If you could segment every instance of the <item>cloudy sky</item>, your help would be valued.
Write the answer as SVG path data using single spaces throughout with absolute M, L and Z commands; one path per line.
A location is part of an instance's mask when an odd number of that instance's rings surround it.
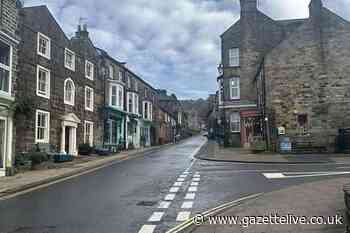
M 214 93 L 216 89 L 217 66 L 220 62 L 220 41 L 219 36 L 232 24 L 239 18 L 239 0 L 82 0 L 24 0 L 26 6 L 33 6 L 46 4 L 65 31 L 68 36 L 73 36 L 80 18 L 84 18 L 87 24 L 93 41 L 97 46 L 106 50 L 117 59 L 127 62 L 127 66 L 157 88 L 164 88 L 176 94 L 180 99 L 207 97 L 209 93 Z M 308 4 L 310 0 L 259 0 L 259 8 L 274 19 L 294 18 L 308 17 Z M 350 0 L 324 0 L 325 5 L 348 20 L 350 19 Z

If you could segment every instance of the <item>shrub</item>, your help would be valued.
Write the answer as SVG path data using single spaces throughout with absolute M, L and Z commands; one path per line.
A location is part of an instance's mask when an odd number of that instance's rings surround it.
M 79 154 L 84 155 L 89 155 L 93 153 L 93 147 L 92 147 L 88 144 L 87 143 L 79 145 Z
M 30 162 L 31 160 L 31 165 L 32 169 L 35 169 L 35 167 L 43 162 L 47 161 L 48 159 L 47 154 L 43 152 L 32 152 L 29 154 Z

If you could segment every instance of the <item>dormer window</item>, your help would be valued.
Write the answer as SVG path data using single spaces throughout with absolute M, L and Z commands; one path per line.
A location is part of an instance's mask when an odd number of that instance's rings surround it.
M 75 71 L 75 53 L 72 51 L 66 48 L 65 51 L 65 67 L 70 70 Z

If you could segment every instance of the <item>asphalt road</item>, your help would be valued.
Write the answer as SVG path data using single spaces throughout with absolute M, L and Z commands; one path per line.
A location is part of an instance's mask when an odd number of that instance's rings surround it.
M 281 179 L 268 179 L 263 173 L 338 171 L 350 171 L 350 167 L 343 164 L 292 165 L 244 164 L 202 161 L 194 160 L 193 156 L 205 142 L 205 137 L 194 137 L 179 144 L 154 152 L 148 152 L 143 156 L 118 163 L 100 170 L 40 189 L 8 200 L 0 201 L 0 233 L 135 233 L 164 232 L 179 223 L 176 219 L 191 214 L 212 208 L 220 204 L 248 195 L 263 192 L 268 192 L 292 185 L 328 178 L 333 176 L 322 176 Z M 181 207 L 185 201 L 189 207 L 185 209 Z

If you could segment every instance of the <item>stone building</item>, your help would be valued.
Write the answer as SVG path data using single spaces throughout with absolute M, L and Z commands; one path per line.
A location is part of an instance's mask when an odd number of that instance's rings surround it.
M 18 11 L 22 5 L 20 1 L 9 0 L 1 1 L 0 10 L 0 68 L 1 72 L 0 81 L 0 177 L 6 174 L 13 174 L 13 168 L 15 149 L 15 138 L 16 136 L 14 124 L 14 117 L 13 106 L 15 106 L 16 83 L 18 76 L 18 45 L 20 41 L 18 33 Z
M 162 89 L 158 89 L 159 103 L 159 104 L 164 110 L 172 115 L 176 120 L 176 135 L 180 135 L 181 138 L 184 138 L 188 136 L 188 126 L 187 115 L 184 111 L 182 106 L 180 102 L 177 98 L 175 94 L 168 95 L 166 90 Z
M 26 105 L 26 111 L 19 115 L 17 127 L 17 142 L 16 147 L 19 152 L 31 150 L 34 144 L 43 144 L 52 145 L 58 152 L 78 155 L 78 145 L 86 143 L 92 146 L 102 144 L 101 125 L 101 110 L 99 106 L 103 106 L 101 94 L 102 92 L 97 64 L 99 56 L 90 40 L 86 27 L 80 27 L 73 38 L 69 40 L 45 5 L 20 9 L 20 33 L 21 37 L 19 61 L 19 76 L 21 81 L 17 83 L 18 89 L 17 98 Z
M 339 129 L 348 127 L 348 111 L 350 106 L 349 89 L 350 85 L 349 70 L 350 41 L 348 40 L 350 32 L 350 23 L 324 7 L 321 0 L 311 0 L 309 7 L 309 18 L 304 19 L 274 20 L 267 16 L 257 9 L 257 0 L 241 0 L 241 18 L 222 35 L 222 65 L 220 69 L 222 75 L 218 79 L 221 117 L 225 124 L 230 124 L 230 131 L 225 134 L 230 144 L 249 147 L 253 138 L 262 136 L 270 146 L 276 146 L 282 135 L 289 138 L 293 149 L 297 149 L 298 145 L 306 143 L 312 147 L 323 148 L 333 152 L 335 145 L 335 139 Z
M 101 49 L 97 49 L 100 55 L 99 65 L 104 81 L 104 138 L 103 142 L 105 148 L 109 148 L 113 151 L 120 149 L 126 148 L 126 118 L 128 114 L 126 106 L 126 94 L 125 89 L 126 79 L 124 63 L 122 63 L 113 58 L 105 51 Z

